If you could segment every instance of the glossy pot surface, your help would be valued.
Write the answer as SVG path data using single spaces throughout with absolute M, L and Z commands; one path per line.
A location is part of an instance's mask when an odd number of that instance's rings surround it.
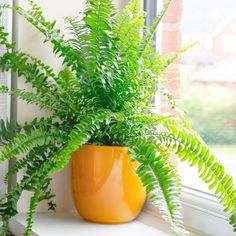
M 131 162 L 130 157 L 127 152 L 129 148 L 125 147 L 101 146 L 83 145 L 78 151 L 74 152 L 72 159 L 72 185 L 74 202 L 77 210 L 82 217 L 87 220 L 99 223 L 108 223 L 112 224 L 119 223 L 123 223 L 131 221 L 137 217 L 141 210 L 145 200 L 145 191 L 135 171 L 137 167 L 137 163 Z

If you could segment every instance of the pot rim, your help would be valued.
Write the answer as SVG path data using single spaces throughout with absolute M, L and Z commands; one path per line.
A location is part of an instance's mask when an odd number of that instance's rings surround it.
M 128 150 L 128 147 L 126 146 L 113 146 L 99 145 L 85 144 L 81 146 L 80 149 L 83 148 L 93 149 L 97 149 L 98 147 L 98 149 L 102 148 L 109 149 L 119 149 Z

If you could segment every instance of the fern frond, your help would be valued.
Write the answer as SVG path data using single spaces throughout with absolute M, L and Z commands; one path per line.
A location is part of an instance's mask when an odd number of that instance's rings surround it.
M 44 161 L 47 160 L 48 156 L 47 149 L 50 148 L 50 144 L 49 146 L 44 146 L 44 150 L 40 147 L 33 148 L 24 158 L 18 159 L 14 165 L 10 167 L 4 178 L 4 182 L 7 182 L 9 178 L 10 177 L 17 173 L 21 170 L 29 167 L 31 170 L 33 167 L 37 167 L 35 165 Z M 56 143 L 55 144 L 56 146 Z
M 46 39 L 44 40 L 49 41 L 50 41 L 53 39 L 60 39 L 63 37 L 61 36 L 60 35 L 60 30 L 56 29 L 55 28 L 56 21 L 50 22 L 46 20 L 40 7 L 30 0 L 28 0 L 28 2 L 31 6 L 31 9 L 29 10 L 24 10 L 22 7 L 18 6 L 17 6 L 13 8 L 16 12 L 22 16 L 28 21 L 32 24 L 41 32 L 45 35 Z
M 62 95 L 66 95 L 64 90 L 60 90 L 57 85 L 59 84 L 56 76 L 52 77 L 53 73 L 49 67 L 34 59 L 26 54 L 22 52 L 15 51 L 13 52 L 6 52 L 0 59 L 0 67 L 2 71 L 8 71 L 10 70 L 17 73 L 19 77 L 20 76 L 24 76 L 26 82 L 31 83 L 33 87 L 37 89 L 37 93 L 42 96 L 48 97 L 48 98 L 52 103 L 57 104 L 64 109 L 68 110 L 68 106 L 73 112 L 77 112 L 77 107 L 75 108 L 71 102 L 71 97 L 69 96 L 66 97 Z M 53 80 L 56 83 L 52 83 Z
M 17 203 L 19 200 L 23 189 L 22 188 L 20 184 L 16 184 L 14 187 L 14 190 L 11 191 L 11 194 L 7 193 L 5 196 L 0 199 L 0 215 L 2 218 L 2 224 L 0 227 L 0 231 L 1 235 L 5 235 L 6 231 L 7 233 L 10 218 L 14 216 L 18 213 L 17 208 Z
M 24 53 L 26 57 L 27 56 L 35 65 L 37 65 L 38 68 L 46 74 L 44 75 L 53 79 L 55 76 L 56 78 L 56 76 L 53 71 L 53 70 L 50 66 L 46 65 L 40 60 L 39 59 L 32 56 L 30 54 Z
M 4 48 L 5 46 L 6 50 L 11 50 L 15 47 L 15 43 L 13 42 L 14 43 L 9 43 L 9 33 L 7 32 L 6 31 L 4 27 L 2 26 L 0 26 L 0 44 L 3 45 Z M 0 10 L 6 8 L 8 9 L 12 7 L 11 6 L 7 4 L 3 4 L 5 5 L 0 5 Z
M 16 73 L 20 76 L 24 76 L 27 82 L 31 82 L 32 86 L 36 88 L 38 93 L 39 93 L 43 96 L 47 95 L 51 99 L 49 100 L 54 100 L 53 103 L 58 103 L 60 100 L 62 106 L 67 100 L 65 99 L 61 102 L 63 91 L 59 91 L 58 86 L 60 79 L 53 73 L 53 69 L 46 65 L 40 60 L 31 56 L 32 55 L 15 50 L 13 53 L 11 49 L 16 45 L 8 43 L 8 34 L 3 27 L 0 30 L 0 37 L 2 37 L 2 43 L 7 47 L 7 51 L 0 59 L 0 67 L 2 71 L 7 71 L 11 70 Z M 70 102 L 66 105 L 70 106 Z
M 39 91 L 43 93 L 49 93 L 51 92 L 49 88 L 49 86 L 47 82 L 48 77 L 43 73 L 39 70 L 36 63 L 30 63 L 27 54 L 20 52 L 15 51 L 13 52 L 6 52 L 0 59 L 0 67 L 2 71 L 7 71 L 12 70 L 12 71 L 17 73 L 19 77 L 20 76 L 24 76 L 27 82 L 31 83 L 33 87 L 34 87 Z
M 48 91 L 46 95 L 50 97 L 51 102 L 55 104 L 59 103 L 59 106 L 63 107 L 63 104 L 67 104 L 74 112 L 77 112 L 77 107 L 75 102 L 73 98 L 74 94 L 75 93 L 71 94 L 71 90 L 72 91 L 78 92 L 79 87 L 79 83 L 78 79 L 75 78 L 69 68 L 66 68 L 59 73 L 58 76 L 55 75 L 52 68 L 50 66 L 46 65 L 40 60 L 31 56 L 31 55 L 24 53 L 24 54 L 27 58 L 31 60 L 41 73 L 40 75 L 42 75 L 42 71 L 47 79 L 46 81 L 45 81 L 48 88 L 52 90 L 52 92 Z M 41 95 L 45 98 L 45 93 Z M 59 108 L 55 109 L 60 111 L 60 109 Z M 50 96 L 52 94 L 55 96 Z
M 28 10 L 24 10 L 22 7 L 18 6 L 15 7 L 14 10 L 40 31 L 45 37 L 45 42 L 49 41 L 53 44 L 54 48 L 54 52 L 64 59 L 64 63 L 69 66 L 71 66 L 75 69 L 77 69 L 77 55 L 73 49 L 68 45 L 67 45 L 63 35 L 60 34 L 60 30 L 56 28 L 55 27 L 56 21 L 51 22 L 46 20 L 41 9 L 37 4 L 32 1 L 28 1 L 32 8 Z
M 40 181 L 45 178 L 48 174 L 52 166 L 53 162 L 51 160 L 47 160 L 49 161 L 42 162 L 40 166 L 37 167 L 39 168 L 32 168 L 32 173 L 29 175 L 24 175 L 20 182 L 15 185 L 7 194 L 0 199 L 0 216 L 2 216 L 3 224 L 0 228 L 0 232 L 3 232 L 3 236 L 6 231 L 7 230 L 10 218 L 14 216 L 18 213 L 17 208 L 17 203 L 21 195 L 24 190 L 31 191 L 35 191 L 35 188 Z M 33 220 L 30 218 L 28 218 L 29 222 Z M 32 205 L 34 210 L 35 203 Z
M 185 229 L 183 225 L 182 217 L 180 213 L 181 203 L 179 198 L 181 193 L 181 185 L 180 178 L 177 174 L 173 166 L 169 163 L 167 155 L 161 149 L 157 148 L 156 144 L 151 142 L 141 140 L 136 142 L 136 146 L 131 149 L 134 151 L 134 155 L 133 159 L 141 164 L 140 165 L 137 170 L 137 173 L 146 189 L 146 191 L 150 200 L 154 205 L 158 207 L 163 217 L 167 222 L 171 224 L 173 230 L 178 236 L 188 235 L 188 233 Z
M 9 87 L 4 86 L 0 86 L 0 93 L 5 93 L 10 94 L 16 96 L 21 99 L 25 101 L 30 104 L 34 104 L 39 106 L 38 107 L 41 109 L 44 108 L 51 110 L 51 111 L 67 113 L 67 110 L 63 110 L 57 100 L 52 99 L 48 99 L 44 94 L 44 96 L 40 93 L 35 93 L 31 92 L 21 89 L 12 90 L 12 91 L 7 88 Z
M 98 0 L 95 2 L 91 0 L 87 0 L 87 8 L 85 12 L 84 11 L 84 16 L 83 20 L 87 28 L 91 29 L 90 30 L 88 37 L 92 37 L 90 39 L 91 46 L 95 52 L 93 52 L 89 55 L 97 57 L 95 62 L 99 63 L 103 63 L 104 59 L 106 62 L 109 57 L 110 59 L 110 55 L 114 53 L 112 49 L 114 37 L 112 30 L 112 23 L 115 12 L 114 11 L 114 7 L 111 0 Z
M 82 108 L 78 105 L 80 105 L 80 101 L 83 100 L 80 95 L 81 95 L 81 86 L 79 80 L 78 80 L 70 69 L 66 67 L 65 69 L 61 70 L 57 77 L 56 78 L 57 83 L 62 91 L 62 96 L 63 94 L 64 99 L 71 109 L 76 113 L 79 111 L 77 110 Z
M 51 200 L 56 196 L 53 192 L 52 194 L 52 189 L 50 187 L 50 183 L 51 185 L 52 178 L 48 177 L 45 181 L 45 182 L 41 190 L 39 201 L 39 202 L 43 201 L 47 201 L 48 207 L 48 211 L 52 211 L 55 212 L 56 210 L 56 203 L 55 203 Z
M 34 193 L 32 197 L 31 197 L 29 210 L 27 216 L 26 222 L 27 222 L 26 230 L 24 234 L 24 236 L 30 236 L 32 230 L 33 220 L 33 215 L 35 214 L 37 205 L 38 205 L 40 194 L 40 190 L 41 192 L 40 185 Z
M 120 14 L 116 19 L 118 27 L 117 28 L 118 32 L 117 33 L 120 39 L 121 39 L 118 43 L 120 48 L 119 52 L 124 59 L 126 59 L 130 62 L 133 61 L 131 62 L 137 63 L 137 60 L 138 56 L 137 52 L 139 49 L 140 45 L 139 45 L 142 39 L 141 37 L 143 33 L 144 24 L 145 22 L 144 18 L 145 16 L 141 9 L 142 9 L 142 1 L 140 0 L 133 0 L 135 1 L 130 1 L 128 5 L 124 8 Z M 129 60 L 132 58 L 134 60 Z M 133 65 L 128 65 L 131 66 Z
M 13 120 L 8 121 L 2 120 L 0 120 L 0 146 L 5 145 L 14 138 L 19 131 L 20 130 L 20 126 Z
M 24 158 L 19 160 L 11 167 L 10 168 L 6 174 L 4 178 L 4 182 L 7 183 L 8 179 L 22 169 L 28 165 L 32 160 L 29 160 L 27 156 L 26 158 Z
M 50 200 L 50 199 L 55 196 L 50 194 L 52 193 L 49 191 L 45 193 L 43 197 L 41 195 L 42 191 L 46 191 L 44 190 L 48 188 L 48 186 L 49 183 L 51 183 L 47 181 L 52 179 L 46 179 L 48 172 L 45 172 L 39 180 L 35 187 L 35 189 L 33 195 L 30 200 L 29 209 L 27 216 L 26 222 L 27 222 L 26 230 L 25 231 L 24 236 L 30 236 L 31 234 L 33 223 L 34 223 L 33 218 L 34 215 L 39 202 L 43 200 Z
M 72 38 L 70 38 L 67 40 L 67 44 L 74 50 L 77 56 L 77 60 L 78 65 L 76 69 L 74 68 L 77 73 L 81 72 L 83 74 L 86 69 L 86 52 L 83 47 L 84 46 L 88 47 L 90 43 L 87 39 L 86 41 L 86 35 L 88 35 L 90 30 L 85 26 L 84 22 L 83 22 L 77 17 L 67 17 L 66 16 L 65 21 L 68 26 L 67 28 L 68 30 L 70 35 L 72 35 Z
M 111 0 L 100 0 L 96 1 L 88 0 L 87 3 L 87 7 L 84 13 L 83 21 L 85 25 L 84 24 L 84 28 L 88 30 L 88 33 L 81 35 L 81 39 L 86 43 L 81 43 L 81 47 L 83 56 L 86 61 L 86 70 L 90 81 L 84 81 L 84 85 L 88 90 L 88 85 L 90 85 L 91 91 L 94 95 L 98 97 L 103 101 L 105 97 L 101 97 L 102 90 L 106 92 L 106 89 L 113 86 L 113 82 L 111 78 L 112 70 L 106 71 L 107 65 L 113 66 L 112 59 L 116 56 L 115 52 L 115 48 L 116 36 L 112 30 L 114 18 L 114 8 Z
M 39 179 L 39 182 L 38 182 L 33 195 L 30 200 L 29 210 L 27 216 L 26 222 L 27 222 L 26 230 L 25 231 L 24 236 L 30 236 L 32 230 L 33 222 L 34 224 L 33 217 L 34 215 L 39 202 L 43 200 L 49 200 L 56 195 L 51 195 L 51 190 L 47 191 L 42 198 L 41 194 L 42 192 L 43 191 L 48 188 L 48 184 L 51 183 L 46 180 L 52 180 L 50 179 L 46 179 L 45 181 L 45 176 L 49 175 L 47 174 L 49 173 L 44 173 L 44 177 Z M 51 210 L 55 209 L 55 204 L 54 204 L 51 202 L 49 202 L 49 205 L 53 206 Z M 45 184 L 46 182 L 46 186 Z
M 28 151 L 37 146 L 42 146 L 54 141 L 58 134 L 59 133 L 54 130 L 50 130 L 50 132 L 47 128 L 46 131 L 43 127 L 34 130 L 30 133 L 19 134 L 17 135 L 7 144 L 0 150 L 0 162 L 2 162 L 11 159 L 12 157 L 20 155 L 20 154 L 28 152 Z
M 72 108 L 72 110 L 77 111 L 77 108 L 75 104 L 73 106 L 71 105 L 76 102 L 72 99 L 74 95 L 75 94 L 71 94 L 71 91 L 78 92 L 80 86 L 79 85 L 79 80 L 73 76 L 73 75 L 72 71 L 68 68 L 66 68 L 59 73 L 58 76 L 55 75 L 52 68 L 50 66 L 46 65 L 40 60 L 28 54 L 24 53 L 37 67 L 41 72 L 44 72 L 45 76 L 46 78 L 47 76 L 47 81 L 46 81 L 49 86 L 49 87 L 53 87 L 53 90 L 54 96 L 56 92 L 60 96 L 57 96 L 57 100 L 61 101 L 68 104 L 69 105 L 67 106 L 72 106 Z M 61 96 L 62 96 L 66 98 L 62 100 Z M 54 104 L 58 101 L 53 101 Z
M 184 128 L 180 130 L 174 126 L 170 126 L 169 129 L 170 133 L 164 133 L 157 137 L 165 146 L 169 146 L 175 149 L 177 154 L 181 161 L 186 161 L 192 166 L 197 166 L 198 168 L 199 177 L 207 184 L 210 190 L 214 190 L 214 192 L 218 197 L 220 202 L 224 207 L 226 212 L 231 212 L 230 222 L 233 226 L 234 230 L 236 230 L 236 190 L 234 187 L 233 179 L 230 175 L 226 173 L 224 167 L 210 151 L 206 144 L 199 137 L 196 133 L 186 131 Z
M 8 71 L 11 69 L 13 72 L 17 72 L 19 76 L 20 76 L 24 75 L 26 79 L 26 82 L 31 82 L 33 86 L 34 87 L 41 92 L 48 93 L 50 92 L 50 87 L 48 79 L 50 78 L 52 80 L 56 78 L 55 74 L 53 73 L 53 69 L 46 65 L 40 60 L 26 53 L 21 52 L 15 50 L 13 53 L 11 49 L 13 49 L 15 45 L 16 44 L 10 44 L 8 41 L 8 34 L 4 28 L 5 27 L 1 27 L 0 30 L 0 38 L 2 35 L 2 44 L 6 46 L 7 47 L 7 51 L 1 58 L 0 62 L 0 66 L 3 71 Z M 41 90 L 44 86 L 44 90 L 42 91 Z M 53 92 L 55 92 L 55 86 Z M 7 46 L 10 45 L 12 46 Z
M 73 73 L 69 68 L 66 68 L 61 71 L 60 72 L 58 77 L 61 79 L 58 79 L 58 83 L 62 89 L 68 93 L 69 93 L 73 92 L 75 96 L 76 93 L 77 95 L 77 97 L 80 90 L 81 90 L 79 81 Z

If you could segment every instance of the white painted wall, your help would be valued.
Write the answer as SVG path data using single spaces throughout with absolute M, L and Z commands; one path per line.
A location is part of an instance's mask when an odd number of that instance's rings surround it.
M 43 45 L 43 36 L 32 27 L 32 26 L 19 16 L 14 15 L 14 36 L 18 46 L 21 50 L 39 58 L 47 64 L 51 65 L 56 70 L 60 69 L 61 64 L 59 59 L 58 59 L 51 53 L 52 49 L 51 44 Z M 84 0 L 65 0 L 67 1 L 52 0 L 44 1 L 36 0 L 42 7 L 47 18 L 57 20 L 57 26 L 63 29 L 65 29 L 63 17 L 66 16 L 76 16 L 84 8 Z M 54 175 L 53 180 L 52 189 L 56 194 L 57 212 L 75 209 L 72 202 L 69 165 L 62 171 Z M 26 104 L 21 101 L 17 101 L 13 104 L 14 110 L 13 112 L 20 123 L 31 120 L 35 117 L 41 117 L 47 115 L 47 112 L 38 110 L 35 106 Z M 24 212 L 28 210 L 29 199 L 30 195 L 25 192 L 20 201 L 18 207 L 20 212 Z M 23 79 L 19 78 L 14 83 L 14 87 L 31 89 L 28 85 L 25 85 Z M 119 9 L 125 6 L 126 0 L 114 0 Z M 21 5 L 23 7 L 27 7 L 27 0 L 19 0 L 17 4 Z M 47 210 L 46 205 L 40 205 L 38 211 L 43 211 Z M 17 177 L 18 181 L 22 175 L 20 174 Z

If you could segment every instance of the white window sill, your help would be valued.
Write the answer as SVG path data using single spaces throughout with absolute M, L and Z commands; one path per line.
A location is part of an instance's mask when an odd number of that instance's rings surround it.
M 149 236 L 170 236 L 170 234 L 163 231 L 147 225 L 142 219 L 146 218 L 145 215 L 147 213 L 142 213 L 140 217 L 136 220 L 130 223 L 118 225 L 105 225 L 90 223 L 83 220 L 79 217 L 77 213 L 73 212 L 71 213 L 37 213 L 34 219 L 33 231 L 32 236 L 66 236 L 64 235 L 75 236 L 79 235 L 82 236 L 131 236 L 131 235 L 140 236 L 146 235 Z M 16 236 L 19 236 L 23 234 L 26 226 L 26 214 L 20 214 L 11 220 L 10 225 L 10 232 Z

